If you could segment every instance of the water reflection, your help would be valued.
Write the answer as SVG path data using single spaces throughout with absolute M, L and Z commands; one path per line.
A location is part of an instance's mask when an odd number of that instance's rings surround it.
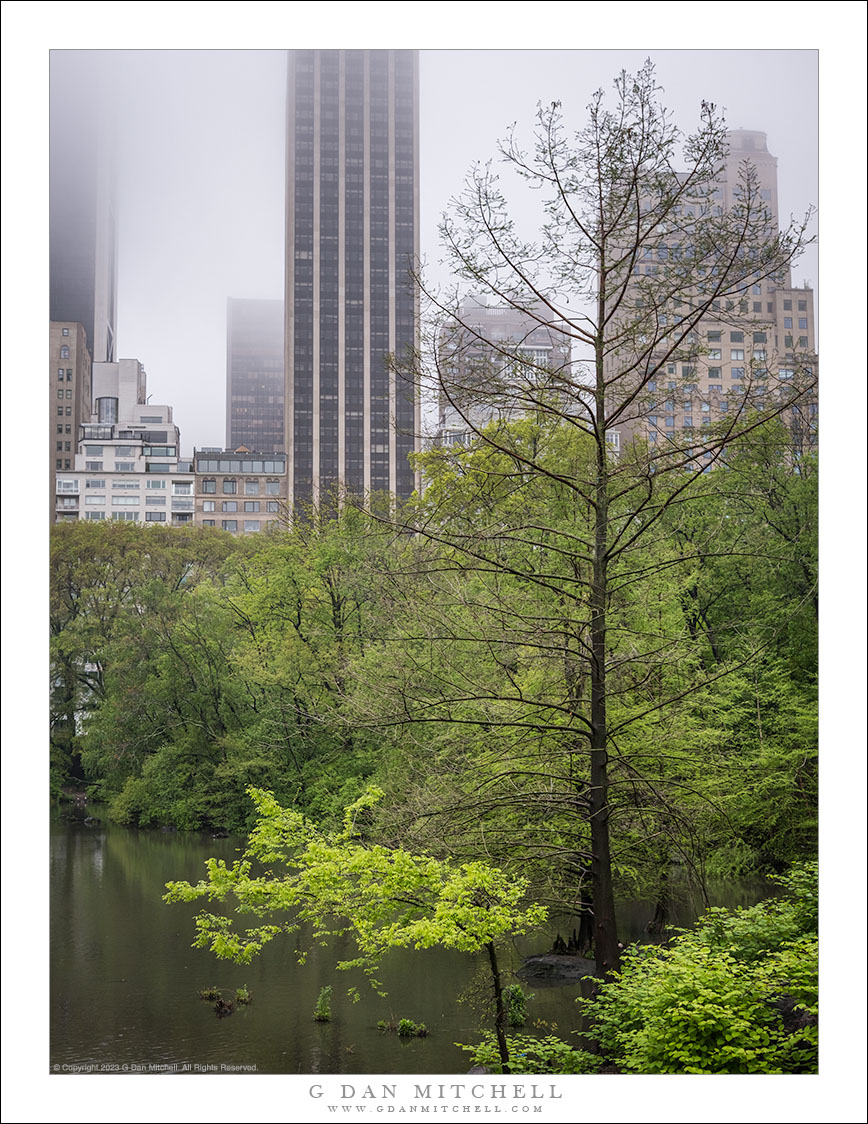
M 466 1073 L 468 1056 L 453 1044 L 478 1040 L 485 979 L 483 958 L 437 949 L 420 951 L 394 950 L 384 960 L 379 974 L 388 996 L 375 996 L 360 971 L 338 972 L 334 963 L 351 951 L 348 937 L 336 948 L 312 948 L 304 965 L 298 965 L 293 940 L 276 940 L 248 967 L 217 960 L 208 951 L 191 949 L 196 903 L 162 904 L 166 881 L 201 878 L 207 857 L 235 859 L 244 841 L 176 833 L 146 832 L 105 824 L 90 827 L 58 819 L 52 826 L 50 876 L 51 900 L 51 1064 L 80 1065 L 216 1064 L 255 1065 L 259 1073 Z M 564 987 L 524 986 L 535 995 L 528 1008 L 529 1023 L 567 1038 L 579 1028 L 574 1000 L 580 992 L 579 983 Z M 200 990 L 214 985 L 230 996 L 243 984 L 251 990 L 253 1002 L 218 1020 L 212 1003 L 198 998 Z M 393 1022 L 406 1017 L 429 1026 L 429 1037 L 406 1041 L 377 1029 L 377 1021 Z M 650 916 L 647 904 L 629 903 L 621 912 L 628 939 L 638 939 Z M 514 972 L 527 954 L 544 951 L 553 935 L 516 943 L 504 957 Z M 311 1017 L 320 988 L 333 986 L 331 1023 L 315 1023 Z M 351 985 L 359 989 L 357 1004 L 346 993 Z

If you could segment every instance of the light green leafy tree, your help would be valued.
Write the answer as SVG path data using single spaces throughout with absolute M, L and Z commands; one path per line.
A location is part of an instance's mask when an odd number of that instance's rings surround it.
M 345 933 L 354 936 L 359 955 L 337 964 L 338 969 L 361 968 L 379 989 L 376 973 L 381 959 L 391 948 L 448 948 L 470 953 L 485 952 L 490 966 L 495 1010 L 495 1030 L 503 1072 L 508 1072 L 509 1055 L 505 1032 L 506 1015 L 496 945 L 502 937 L 526 932 L 544 922 L 547 911 L 537 904 L 523 905 L 526 883 L 482 862 L 455 864 L 431 856 L 365 843 L 365 830 L 372 808 L 383 793 L 371 786 L 345 813 L 342 829 L 325 833 L 298 811 L 282 807 L 269 792 L 249 790 L 259 815 L 243 858 L 228 866 L 223 860 L 207 860 L 207 878 L 195 885 L 185 882 L 167 883 L 166 901 L 234 902 L 237 916 L 264 919 L 262 923 L 238 929 L 230 916 L 204 911 L 197 916 L 194 947 L 208 948 L 218 957 L 246 964 L 274 937 L 297 932 L 304 922 L 311 924 L 313 941 L 321 942 Z M 253 874 L 254 862 L 266 865 L 265 874 Z

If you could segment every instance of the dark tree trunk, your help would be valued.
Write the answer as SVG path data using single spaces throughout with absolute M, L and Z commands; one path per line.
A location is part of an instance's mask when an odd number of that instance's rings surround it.
M 503 992 L 494 942 L 488 942 L 486 948 L 488 952 L 491 970 L 495 1002 L 495 1031 L 501 1062 L 502 1072 L 506 1074 L 510 1073 L 508 1047 L 505 1034 L 506 1016 L 503 999 Z
M 605 387 L 603 377 L 603 358 L 601 350 L 597 357 L 597 406 L 596 415 L 597 441 L 597 479 L 595 493 L 595 533 L 593 573 L 590 594 L 591 688 L 590 777 L 590 822 L 594 919 L 594 938 L 596 973 L 605 978 L 618 969 L 620 963 L 614 904 L 609 829 L 606 631 L 608 545 L 608 474 L 605 432 Z

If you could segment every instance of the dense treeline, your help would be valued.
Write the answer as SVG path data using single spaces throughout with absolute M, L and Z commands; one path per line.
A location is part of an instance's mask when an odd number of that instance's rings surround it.
M 587 533 L 588 514 L 558 479 L 589 453 L 585 439 L 553 421 L 513 424 L 512 442 L 532 444 L 538 463 L 558 465 L 558 472 L 520 477 L 491 445 L 423 454 L 428 490 L 398 518 L 345 507 L 340 517 L 300 520 L 292 530 L 241 539 L 217 531 L 74 523 L 55 526 L 52 538 L 52 782 L 54 791 L 85 786 L 123 824 L 245 831 L 250 825 L 249 785 L 327 825 L 374 780 L 387 794 L 369 824 L 372 837 L 459 858 L 488 858 L 531 879 L 537 899 L 580 918 L 588 913 L 588 760 L 583 722 L 590 687 L 580 658 L 589 617 L 572 543 Z M 612 862 L 620 891 L 652 894 L 665 924 L 672 871 L 684 871 L 702 885 L 707 875 L 777 869 L 814 852 L 816 828 L 816 473 L 811 458 L 793 459 L 784 429 L 772 420 L 731 448 L 724 464 L 694 483 L 687 500 L 669 503 L 655 530 L 610 573 L 608 646 Z

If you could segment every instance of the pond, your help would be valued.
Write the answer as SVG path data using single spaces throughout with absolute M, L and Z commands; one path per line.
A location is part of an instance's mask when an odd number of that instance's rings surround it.
M 153 1065 L 178 1066 L 180 1072 L 209 1072 L 208 1066 L 241 1066 L 269 1074 L 348 1074 L 467 1073 L 470 1058 L 454 1044 L 478 1041 L 484 1021 L 481 999 L 487 981 L 483 957 L 439 950 L 390 952 L 379 975 L 388 997 L 376 996 L 361 973 L 336 971 L 334 963 L 353 954 L 349 939 L 313 949 L 304 965 L 297 964 L 293 938 L 277 938 L 248 966 L 219 961 L 208 951 L 191 948 L 197 904 L 162 904 L 161 897 L 167 880 L 200 880 L 207 857 L 235 859 L 243 839 L 213 839 L 205 835 L 141 831 L 108 824 L 91 826 L 59 816 L 52 820 L 50 855 L 51 1013 L 51 1067 L 94 1066 L 93 1072 L 135 1072 Z M 575 1005 L 579 984 L 557 987 L 524 987 L 536 992 L 528 1007 L 528 1024 L 566 1036 L 578 1027 Z M 245 984 L 253 999 L 224 1019 L 216 1017 L 213 1003 L 199 998 L 199 991 L 214 986 L 230 997 Z M 646 903 L 626 903 L 621 918 L 625 940 L 639 939 L 653 911 Z M 734 886 L 717 904 L 751 904 L 770 892 L 762 882 Z M 403 1018 L 427 1025 L 427 1038 L 405 1040 L 376 1026 Z M 513 971 L 527 954 L 549 951 L 553 934 L 539 934 L 509 951 Z M 321 1024 L 312 1020 L 317 997 L 323 986 L 332 986 L 332 1020 Z M 360 1000 L 353 1004 L 346 991 L 356 985 Z M 692 909 L 678 918 L 683 925 L 693 919 Z

